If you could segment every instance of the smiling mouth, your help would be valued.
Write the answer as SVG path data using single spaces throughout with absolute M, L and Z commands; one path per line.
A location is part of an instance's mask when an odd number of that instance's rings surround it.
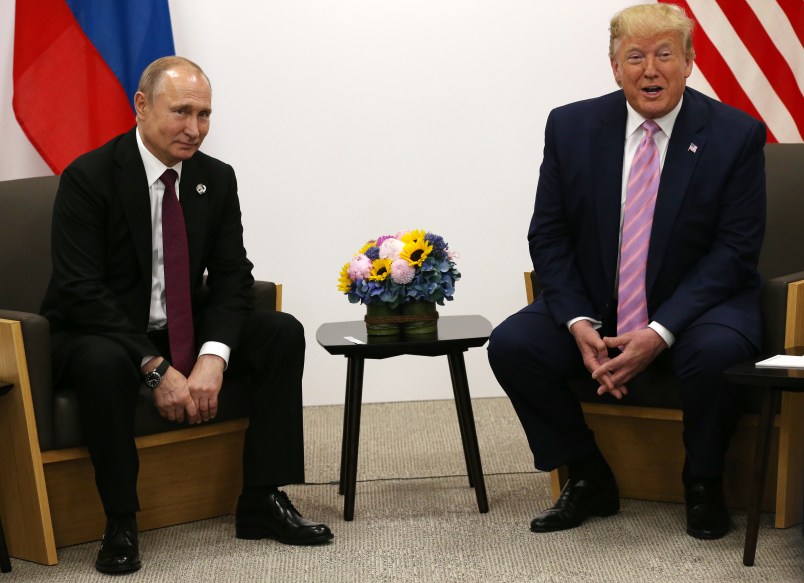
M 652 96 L 657 95 L 662 91 L 662 88 L 658 86 L 648 86 L 642 88 L 642 92 Z

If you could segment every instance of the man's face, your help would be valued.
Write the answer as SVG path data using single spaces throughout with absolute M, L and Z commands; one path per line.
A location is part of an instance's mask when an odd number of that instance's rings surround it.
M 644 38 L 622 38 L 616 46 L 616 52 L 611 64 L 616 81 L 623 88 L 627 101 L 639 113 L 648 119 L 660 118 L 670 112 L 678 103 L 684 91 L 686 78 L 692 73 L 692 60 L 685 57 L 681 34 L 676 32 L 658 34 Z
M 135 96 L 135 105 L 138 117 L 138 127 L 144 144 L 149 151 L 165 165 L 172 166 L 193 156 L 200 147 L 209 130 L 211 107 L 211 89 L 205 77 L 190 67 L 179 66 L 165 72 L 162 80 L 157 86 L 151 101 L 140 91 Z

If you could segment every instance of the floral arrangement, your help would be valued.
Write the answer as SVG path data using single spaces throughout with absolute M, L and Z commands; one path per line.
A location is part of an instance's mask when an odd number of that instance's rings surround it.
M 461 276 L 454 263 L 457 253 L 453 252 L 441 236 L 422 230 L 412 230 L 384 236 L 368 241 L 341 270 L 338 287 L 340 291 L 347 295 L 350 302 L 364 304 L 383 303 L 392 309 L 409 302 L 434 302 L 444 306 L 444 300 L 452 301 L 455 283 Z

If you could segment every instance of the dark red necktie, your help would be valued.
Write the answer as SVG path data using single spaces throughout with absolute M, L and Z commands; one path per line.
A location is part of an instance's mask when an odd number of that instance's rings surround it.
M 186 376 L 190 374 L 195 362 L 195 345 L 190 288 L 190 274 L 187 236 L 183 212 L 176 194 L 175 185 L 178 175 L 174 169 L 167 169 L 159 179 L 166 185 L 162 203 L 162 230 L 165 289 L 168 333 L 172 365 Z

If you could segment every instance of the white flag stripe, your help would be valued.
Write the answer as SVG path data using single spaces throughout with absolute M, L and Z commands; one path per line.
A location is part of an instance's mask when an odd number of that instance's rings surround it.
M 771 39 L 791 69 L 801 92 L 804 93 L 804 48 L 787 16 L 782 10 L 777 2 L 768 0 L 746 0 Z
M 794 119 L 774 90 L 770 83 L 717 4 L 711 0 L 688 0 L 688 5 L 712 42 L 715 46 L 765 123 L 779 142 L 802 142 Z
M 722 101 L 716 92 L 711 86 L 709 82 L 698 66 L 694 66 L 693 71 L 688 80 L 688 85 L 717 100 Z

